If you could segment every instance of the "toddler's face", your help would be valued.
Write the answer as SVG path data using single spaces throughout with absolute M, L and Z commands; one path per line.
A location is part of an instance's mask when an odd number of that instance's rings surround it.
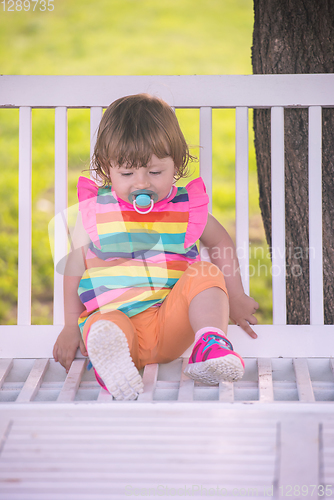
M 147 189 L 156 193 L 159 201 L 163 199 L 168 195 L 173 184 L 176 171 L 173 159 L 170 157 L 160 159 L 153 154 L 146 167 L 132 168 L 128 168 L 124 165 L 119 167 L 115 165 L 110 168 L 110 177 L 113 189 L 118 197 L 124 201 L 129 202 L 129 195 L 134 191 L 142 189 Z

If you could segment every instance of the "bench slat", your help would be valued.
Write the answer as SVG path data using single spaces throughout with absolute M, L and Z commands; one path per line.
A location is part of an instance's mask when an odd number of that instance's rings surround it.
M 97 401 L 99 403 L 105 403 L 113 401 L 113 398 L 111 394 L 106 390 L 101 387 L 101 389 L 98 396 Z
M 334 325 L 287 325 L 283 327 L 279 325 L 255 325 L 254 329 L 259 336 L 256 341 L 243 333 L 237 325 L 229 325 L 228 334 L 230 340 L 234 347 L 236 352 L 242 352 L 242 356 L 251 358 L 266 357 L 275 358 L 283 356 L 289 358 L 296 357 L 323 358 L 328 359 L 330 350 L 333 344 Z M 62 325 L 33 325 L 29 326 L 7 325 L 0 325 L 0 358 L 52 358 L 53 346 L 61 330 Z M 192 352 L 193 344 L 183 353 L 181 357 L 189 357 Z
M 159 364 L 150 364 L 145 366 L 143 376 L 144 392 L 138 395 L 138 401 L 145 402 L 152 401 L 153 399 L 155 389 L 157 380 Z
M 87 359 L 77 359 L 72 362 L 72 364 L 65 381 L 62 389 L 57 399 L 57 403 L 62 403 L 67 402 L 74 401 L 77 391 L 80 385 L 81 380 L 87 364 Z
M 288 420 L 283 419 L 279 425 L 280 429 L 280 455 L 279 459 L 278 482 L 279 485 L 277 498 L 286 499 L 288 494 L 291 492 L 288 485 L 292 485 L 292 492 L 295 484 L 299 486 L 301 492 L 301 486 L 306 484 L 313 486 L 308 489 L 309 494 L 303 498 L 313 499 L 312 491 L 318 492 L 319 470 L 319 422 L 314 418 L 295 418 L 295 420 Z M 318 497 L 317 493 L 314 498 Z
M 330 361 L 330 366 L 333 374 L 334 376 L 334 359 L 332 358 L 330 358 L 329 363 Z
M 272 402 L 274 399 L 272 372 L 271 360 L 268 358 L 259 358 L 257 364 L 258 362 L 258 370 L 259 392 L 259 400 L 262 402 Z
M 44 107 L 66 106 L 76 108 L 88 108 L 92 106 L 107 106 L 118 97 L 145 92 L 159 96 L 172 106 L 187 108 L 203 106 L 230 108 L 237 106 L 247 106 L 252 108 L 277 106 L 294 107 L 314 105 L 328 107 L 334 107 L 333 84 L 334 74 L 280 74 L 278 75 L 177 75 L 107 76 L 75 75 L 71 76 L 55 75 L 0 75 L 0 106 L 17 107 L 21 106 Z
M 194 380 L 188 377 L 184 374 L 184 371 L 188 364 L 188 358 L 183 358 L 182 363 L 182 367 L 179 390 L 178 395 L 178 401 L 180 402 L 193 401 L 194 397 Z
M 27 403 L 33 400 L 37 393 L 42 383 L 45 374 L 48 368 L 49 364 L 49 359 L 36 359 L 33 366 L 23 387 L 21 391 L 16 400 L 16 403 Z
M 233 402 L 234 400 L 234 386 L 232 382 L 222 381 L 219 384 L 219 401 L 222 402 Z
M 293 362 L 296 378 L 298 393 L 299 397 L 299 401 L 304 402 L 314 402 L 315 400 L 313 389 L 310 376 L 308 367 L 307 360 L 302 358 L 294 358 Z
M 0 359 L 0 388 L 1 388 L 8 374 L 12 368 L 13 366 L 13 359 Z

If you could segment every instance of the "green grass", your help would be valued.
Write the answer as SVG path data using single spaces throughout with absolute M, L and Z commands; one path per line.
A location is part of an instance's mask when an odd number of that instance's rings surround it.
M 4 74 L 97 74 L 101 75 L 116 74 L 226 74 L 251 73 L 250 52 L 253 17 L 251 0 L 136 0 L 54 0 L 55 9 L 51 12 L 1 12 L 0 23 L 0 42 L 3 49 L 0 56 L 0 65 Z
M 132 75 L 169 74 L 251 74 L 250 50 L 252 37 L 253 13 L 252 0 L 171 0 L 160 2 L 153 0 L 98 0 L 94 2 L 86 0 L 54 0 L 54 12 L 1 12 L 0 19 L 0 62 L 2 74 Z M 48 223 L 53 216 L 54 204 L 54 110 L 33 110 L 33 254 L 33 324 L 52 322 L 52 297 L 53 275 L 52 259 L 48 241 Z M 0 110 L 0 156 L 2 167 L 0 190 L 1 201 L 0 224 L 0 322 L 15 323 L 17 284 L 18 114 L 18 110 Z M 213 212 L 233 236 L 235 211 L 234 165 L 235 115 L 234 110 L 213 110 L 213 163 L 214 169 Z M 87 110 L 68 110 L 69 132 L 69 204 L 76 204 L 76 179 L 89 164 L 89 114 Z M 250 198 L 251 236 L 252 244 L 266 248 L 261 220 L 259 215 L 255 157 L 252 136 L 250 140 Z M 260 276 L 251 277 L 251 293 L 261 305 L 260 321 L 271 321 L 271 281 L 262 268 Z M 188 142 L 197 157 L 199 140 L 198 110 L 178 110 L 177 115 Z M 198 175 L 198 165 L 193 164 L 193 175 Z M 270 260 L 263 259 L 269 267 Z

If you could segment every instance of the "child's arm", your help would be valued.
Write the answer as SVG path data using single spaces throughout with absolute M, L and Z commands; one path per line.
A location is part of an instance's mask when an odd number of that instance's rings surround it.
M 64 307 L 65 325 L 58 337 L 53 350 L 53 355 L 56 362 L 59 361 L 64 368 L 68 371 L 79 347 L 83 356 L 87 356 L 87 352 L 81 336 L 80 330 L 78 326 L 78 319 L 80 315 L 85 309 L 78 295 L 78 288 L 82 275 L 85 270 L 84 256 L 86 252 L 88 244 L 88 237 L 83 228 L 80 214 L 79 214 L 72 241 L 75 250 L 71 251 L 67 259 L 64 277 Z
M 210 214 L 209 214 L 206 226 L 200 240 L 208 251 L 212 263 L 218 266 L 224 275 L 229 296 L 230 306 L 230 317 L 232 321 L 243 329 L 253 338 L 257 338 L 257 336 L 250 326 L 258 323 L 254 315 L 259 306 L 255 300 L 245 294 L 242 284 L 239 265 L 234 244 L 224 227 Z
M 56 362 L 58 362 L 68 371 L 75 357 L 78 348 L 80 348 L 81 353 L 87 357 L 87 352 L 83 342 L 78 324 L 78 319 L 80 315 L 84 310 L 84 307 L 77 294 L 78 286 L 80 281 L 80 277 L 70 276 L 64 276 L 64 299 L 65 321 L 65 325 L 58 337 L 53 350 L 53 355 Z

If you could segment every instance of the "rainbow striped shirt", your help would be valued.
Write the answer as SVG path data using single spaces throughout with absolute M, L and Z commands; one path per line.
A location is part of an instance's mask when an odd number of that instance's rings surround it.
M 78 183 L 79 208 L 82 215 L 83 224 L 91 240 L 86 256 L 86 270 L 79 284 L 78 294 L 86 309 L 79 319 L 81 329 L 88 316 L 98 310 L 103 311 L 120 310 L 130 317 L 162 302 L 188 266 L 200 259 L 196 244 L 204 229 L 206 223 L 208 210 L 208 199 L 202 179 L 198 178 L 192 181 L 185 187 L 173 188 L 168 197 L 155 204 L 151 212 L 147 214 L 138 214 L 130 203 L 120 200 L 110 187 L 99 187 L 93 181 L 81 176 Z

